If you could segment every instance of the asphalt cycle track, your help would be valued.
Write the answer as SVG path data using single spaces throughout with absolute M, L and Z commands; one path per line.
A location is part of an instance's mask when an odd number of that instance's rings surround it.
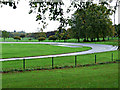
M 22 44 L 45 44 L 54 45 L 58 46 L 71 47 L 71 48 L 85 46 L 93 48 L 87 51 L 76 52 L 70 53 L 61 54 L 53 55 L 38 56 L 23 57 L 19 58 L 14 58 L 0 59 L 0 61 L 5 61 L 18 60 L 29 59 L 27 60 L 32 59 L 43 58 L 56 57 L 67 56 L 78 55 L 89 54 L 103 52 L 109 51 L 113 51 L 117 50 L 118 46 L 109 45 L 97 44 L 93 44 L 79 43 L 68 43 L 54 42 L 0 42 L 0 44 L 5 43 L 15 44 L 13 43 Z

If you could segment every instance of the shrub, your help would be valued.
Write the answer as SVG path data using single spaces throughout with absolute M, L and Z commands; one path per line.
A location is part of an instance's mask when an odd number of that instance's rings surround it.
M 40 37 L 39 36 L 38 41 L 42 41 L 46 39 L 45 37 Z
M 67 39 L 71 39 L 70 35 L 67 35 Z
M 29 39 L 27 40 L 31 40 L 33 39 Z
M 49 36 L 48 40 L 53 40 L 54 41 L 58 38 L 54 35 L 50 36 Z
M 25 34 L 21 34 L 20 37 L 23 38 L 25 37 Z
M 22 40 L 21 39 L 19 36 L 15 36 L 14 39 L 18 40 Z

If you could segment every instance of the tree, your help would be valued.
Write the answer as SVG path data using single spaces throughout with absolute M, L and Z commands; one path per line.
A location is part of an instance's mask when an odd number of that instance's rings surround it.
M 46 39 L 45 37 L 40 37 L 39 36 L 38 41 L 42 41 Z
M 39 36 L 42 37 L 46 38 L 46 33 L 45 32 L 41 32 L 40 31 Z
M 2 30 L 0 30 L 0 39 L 2 36 Z
M 9 38 L 13 38 L 14 37 L 14 33 L 10 32 L 9 33 Z
M 17 41 L 22 39 L 18 36 L 15 36 L 14 39 L 18 40 Z
M 55 35 L 60 42 L 61 39 L 60 32 L 58 30 L 55 34 Z
M 7 31 L 3 30 L 2 32 L 2 36 L 4 39 L 5 42 L 5 39 L 9 37 L 9 33 Z
M 62 7 L 64 4 L 65 3 L 61 0 L 48 0 L 34 1 L 30 0 L 29 4 L 30 6 L 30 10 L 29 14 L 30 14 L 35 11 L 37 12 L 36 21 L 41 21 L 38 23 L 43 24 L 43 28 L 44 30 L 47 25 L 46 21 L 47 19 L 45 15 L 47 14 L 48 15 L 48 19 L 51 20 L 55 21 L 56 20 L 60 22 L 63 27 L 67 25 L 68 24 L 68 20 L 69 16 L 68 18 L 65 17 L 63 8 Z M 88 8 L 89 4 L 90 4 L 95 0 L 87 0 L 88 2 L 87 1 L 86 6 L 84 1 L 86 0 L 69 0 L 72 2 L 70 2 L 71 4 L 68 8 L 66 12 L 69 13 L 71 12 L 73 8 L 76 9 L 81 9 L 82 6 L 83 9 Z M 17 4 L 18 4 L 20 0 L 15 1 L 13 0 L 11 1 L 0 1 L 0 4 L 1 2 L 3 6 L 3 4 L 6 5 L 10 5 L 8 6 L 13 7 L 13 9 L 16 9 L 17 8 Z M 102 6 L 107 5 L 108 7 L 108 2 L 110 3 L 114 0 L 99 0 L 100 4 L 104 5 Z M 115 1 L 117 2 L 120 1 L 120 0 Z M 84 39 L 86 39 L 85 37 Z
M 71 30 L 73 30 L 72 35 L 73 33 L 74 38 L 78 39 L 78 42 L 80 42 L 79 38 L 80 40 L 80 38 L 84 38 L 84 41 L 88 41 L 88 37 L 89 39 L 90 37 L 91 41 L 95 41 L 95 39 L 96 37 L 99 42 L 99 37 L 103 37 L 103 40 L 105 40 L 104 38 L 107 36 L 109 36 L 109 33 L 106 33 L 111 31 L 110 26 L 112 26 L 112 23 L 109 18 L 109 15 L 113 14 L 112 13 L 111 9 L 107 9 L 106 5 L 105 7 L 103 3 L 100 5 L 95 4 L 87 2 L 83 4 L 81 8 L 77 9 L 75 13 L 72 15 L 72 19 L 69 20 L 69 25 L 71 26 Z
M 67 30 L 68 36 L 69 38 L 73 38 L 73 34 L 71 33 L 73 33 L 71 29 L 72 28 L 68 28 Z
M 33 38 L 34 38 L 33 33 L 28 33 L 27 32 L 26 37 Z
M 32 37 L 36 39 L 38 39 L 40 37 L 45 37 L 46 39 L 46 35 L 45 32 L 35 32 L 37 33 L 32 33 Z
M 49 36 L 48 40 L 53 40 L 53 41 L 57 40 L 57 37 L 54 35 L 50 35 L 52 36 Z
M 17 32 L 15 32 L 13 33 L 14 37 L 16 36 L 20 36 L 21 34 Z
M 20 37 L 23 38 L 25 37 L 25 34 L 21 34 Z
M 117 25 L 116 26 L 116 30 L 118 38 L 118 49 L 120 52 L 120 24 L 119 24 Z
M 116 28 L 116 32 L 118 37 L 120 34 L 120 24 L 119 24 L 115 26 Z
M 60 36 L 61 36 L 61 40 L 65 40 L 63 41 L 66 42 L 64 41 L 68 39 L 67 34 L 68 33 L 61 33 Z

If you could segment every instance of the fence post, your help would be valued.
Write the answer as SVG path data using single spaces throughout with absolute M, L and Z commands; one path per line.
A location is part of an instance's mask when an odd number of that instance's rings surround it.
M 75 67 L 77 67 L 77 56 L 75 56 Z
M 96 54 L 95 56 L 95 65 L 96 63 Z
M 23 68 L 25 71 L 25 59 L 23 57 Z
M 53 60 L 53 56 L 52 58 L 52 69 L 54 69 L 53 65 L 54 66 Z
M 112 54 L 112 62 L 113 60 L 113 52 Z

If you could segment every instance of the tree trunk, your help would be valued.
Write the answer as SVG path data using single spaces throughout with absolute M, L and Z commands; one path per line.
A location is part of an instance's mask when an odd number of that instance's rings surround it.
M 100 41 L 99 38 L 100 37 L 97 37 L 97 41 Z
M 91 42 L 93 42 L 93 38 L 91 38 Z
M 84 38 L 83 42 L 86 42 L 86 38 Z
M 108 39 L 109 41 L 109 37 L 108 35 Z
M 89 42 L 88 38 L 87 37 L 87 42 Z
M 112 35 L 112 39 L 113 41 L 113 37 Z
M 80 39 L 78 37 L 78 42 L 80 42 Z
M 4 40 L 5 42 L 5 37 Z
M 59 40 L 60 42 L 60 37 Z
M 105 38 L 103 36 L 103 41 L 105 41 Z

